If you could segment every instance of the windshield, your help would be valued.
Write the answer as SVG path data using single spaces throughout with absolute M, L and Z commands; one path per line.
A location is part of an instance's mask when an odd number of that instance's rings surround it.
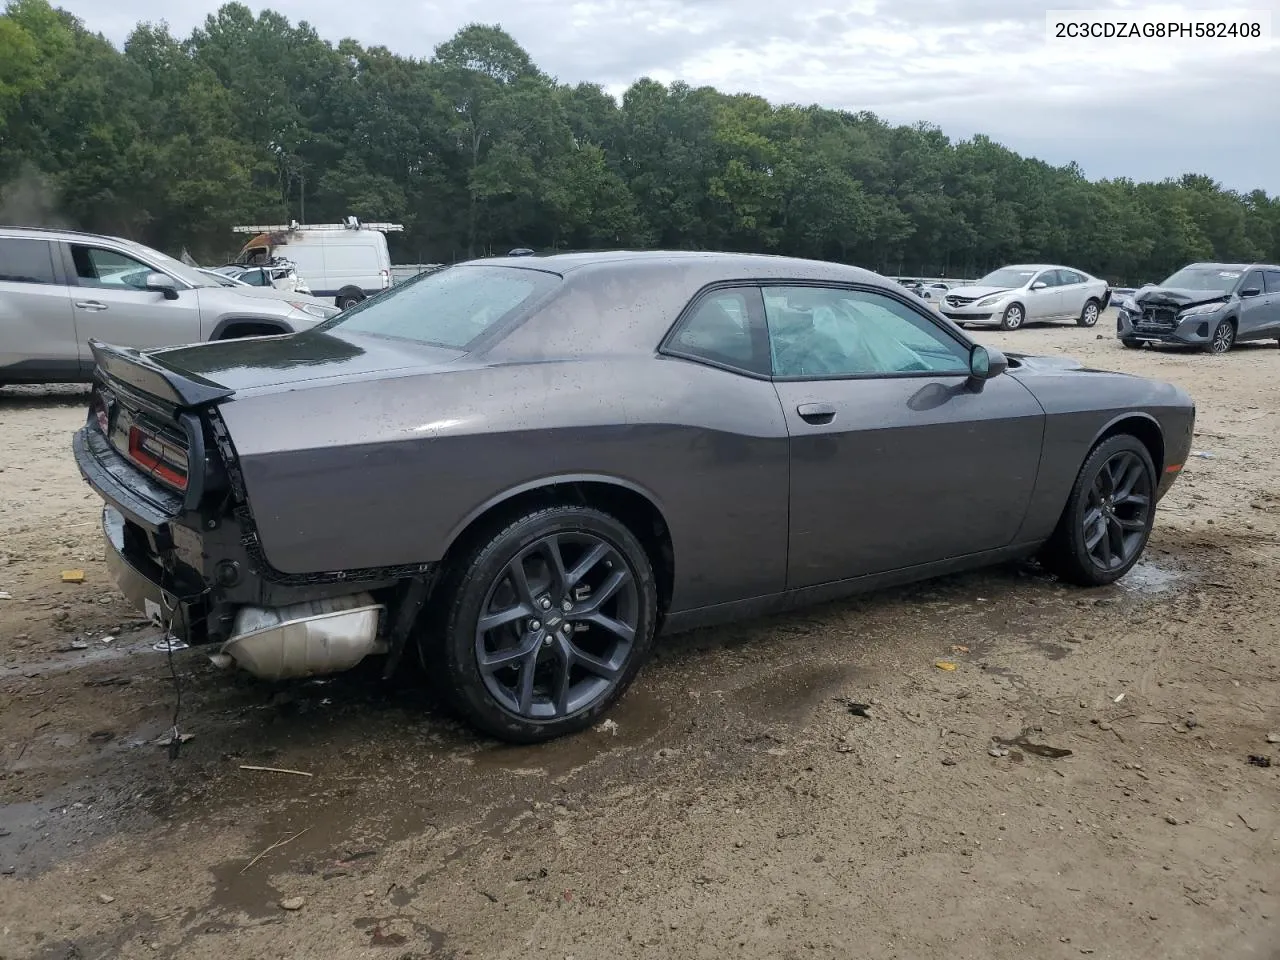
M 1179 270 L 1165 280 L 1160 286 L 1168 288 L 1227 293 L 1232 291 L 1242 275 L 1242 271 L 1215 267 L 1191 266 Z
M 978 280 L 975 285 L 1008 288 L 1024 287 L 1038 271 L 1034 269 L 1026 268 L 1007 267 L 995 271 Z
M 480 265 L 460 265 L 420 276 L 365 301 L 321 325 L 318 329 L 335 329 L 413 341 L 453 349 L 465 350 L 476 340 L 558 281 L 555 275 L 536 270 Z

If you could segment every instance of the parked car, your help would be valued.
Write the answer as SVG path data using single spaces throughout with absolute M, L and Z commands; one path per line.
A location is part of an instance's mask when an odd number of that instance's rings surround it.
M 1160 284 L 1143 286 L 1121 302 L 1117 320 L 1117 336 L 1125 347 L 1136 348 L 1146 343 L 1167 343 L 1197 346 L 1210 353 L 1226 353 L 1237 342 L 1280 338 L 1280 265 L 1195 263 L 1181 269 Z
M 307 282 L 298 275 L 295 263 L 278 258 L 253 266 L 230 264 L 215 268 L 216 272 L 246 285 L 258 287 L 272 287 L 278 290 L 300 293 L 310 296 L 311 291 Z
M 0 226 L 0 384 L 89 381 L 95 364 L 87 342 L 95 338 L 126 346 L 147 347 L 301 331 L 337 313 L 334 307 L 316 299 L 271 289 L 228 288 L 196 269 L 141 244 L 117 238 L 68 231 Z
M 384 652 L 388 675 L 412 642 L 447 701 L 478 727 L 508 741 L 534 742 L 588 727 L 626 690 L 660 631 L 670 632 L 1031 555 L 1069 582 L 1097 586 L 1123 577 L 1144 550 L 1158 501 L 1175 480 L 1191 445 L 1195 405 L 1177 386 L 1088 369 L 1066 359 L 1008 355 L 981 346 L 889 280 L 855 267 L 769 256 L 650 252 L 495 258 L 457 265 L 407 282 L 311 330 L 291 336 L 139 352 L 95 342 L 97 373 L 87 425 L 74 436 L 75 461 L 103 501 L 107 560 L 123 593 L 152 614 L 171 610 L 172 630 L 188 642 L 216 644 L 215 661 L 273 678 L 331 672 Z
M 943 315 L 961 325 L 994 323 L 1004 330 L 1016 330 L 1028 322 L 1073 320 L 1082 327 L 1093 327 L 1110 298 L 1107 282 L 1075 269 L 1056 265 L 1033 264 L 1007 266 L 993 272 L 972 284 L 954 287 L 943 297 L 940 309 Z
M 390 256 L 385 233 L 403 231 L 403 225 L 391 223 L 361 223 L 356 217 L 349 217 L 341 224 L 301 225 L 297 223 L 234 227 L 236 233 L 252 234 L 236 258 L 236 262 L 250 266 L 276 258 L 287 258 L 295 264 L 299 273 L 305 276 L 315 296 L 333 300 L 339 308 L 346 309 L 392 285 Z

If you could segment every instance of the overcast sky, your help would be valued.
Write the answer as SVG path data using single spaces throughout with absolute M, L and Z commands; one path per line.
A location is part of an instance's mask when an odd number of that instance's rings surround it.
M 777 102 L 815 102 L 829 107 L 872 111 L 894 122 L 931 121 L 955 139 L 982 132 L 1020 152 L 1060 165 L 1075 159 L 1090 177 L 1153 179 L 1200 171 L 1240 191 L 1259 187 L 1280 195 L 1280 55 L 1275 38 L 1258 41 L 1047 41 L 1046 9 L 1114 10 L 1116 18 L 1157 10 L 1190 20 L 1196 10 L 1224 10 L 1225 0 L 1156 5 L 1138 0 L 815 0 L 802 4 L 763 0 L 366 0 L 249 0 L 255 12 L 269 6 L 295 21 L 306 20 L 333 43 L 346 36 L 422 58 L 467 22 L 500 23 L 527 49 L 539 67 L 564 82 L 599 81 L 617 95 L 639 76 L 712 85 L 726 92 L 753 92 Z M 120 45 L 138 20 L 165 21 L 182 37 L 217 7 L 217 0 L 53 0 Z M 1264 12 L 1280 28 L 1280 0 L 1245 0 L 1239 8 Z

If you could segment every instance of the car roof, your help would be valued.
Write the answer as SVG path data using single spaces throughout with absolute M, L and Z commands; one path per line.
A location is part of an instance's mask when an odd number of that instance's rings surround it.
M 611 250 L 542 255 L 503 256 L 467 261 L 459 266 L 492 265 L 544 271 L 567 277 L 578 272 L 600 269 L 610 272 L 624 273 L 633 268 L 660 268 L 667 265 L 677 271 L 692 271 L 708 275 L 721 274 L 721 280 L 775 278 L 841 280 L 891 287 L 895 285 L 885 277 L 863 268 L 838 263 L 774 255 L 709 251 L 635 250 Z
M 64 228 L 0 225 L 0 236 L 18 237 L 25 236 L 30 236 L 53 240 L 64 238 L 78 239 L 89 238 L 107 241 L 128 243 L 129 241 L 107 235 L 93 233 Z
M 1196 262 L 1179 269 L 1197 268 L 1240 271 L 1255 269 L 1263 269 L 1280 270 L 1280 266 L 1270 264 L 1253 262 L 1247 263 Z

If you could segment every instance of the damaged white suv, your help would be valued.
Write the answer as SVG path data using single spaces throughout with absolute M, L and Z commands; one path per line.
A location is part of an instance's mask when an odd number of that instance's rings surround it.
M 89 382 L 95 363 L 87 342 L 91 339 L 138 348 L 188 344 L 201 341 L 290 333 L 309 328 L 339 312 L 331 304 L 303 294 L 266 287 L 224 286 L 212 277 L 158 251 L 129 240 L 62 230 L 0 226 L 0 384 Z

